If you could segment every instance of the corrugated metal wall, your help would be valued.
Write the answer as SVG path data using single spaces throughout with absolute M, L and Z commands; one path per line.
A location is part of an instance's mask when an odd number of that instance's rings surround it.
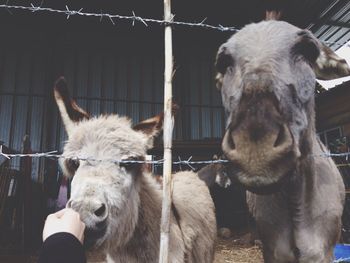
M 22 34 L 10 37 L 0 47 L 0 140 L 13 149 L 20 151 L 22 138 L 26 134 L 30 135 L 33 151 L 42 151 L 61 150 L 66 136 L 53 99 L 52 90 L 54 80 L 62 74 L 66 77 L 72 94 L 80 105 L 92 114 L 113 113 L 130 116 L 135 123 L 161 112 L 163 108 L 163 42 L 148 40 L 137 41 L 132 35 L 118 41 L 117 34 L 108 45 L 103 43 L 103 38 L 90 40 L 87 32 L 79 34 L 69 32 L 53 38 L 42 33 L 22 32 Z M 179 48 L 175 50 L 176 72 L 174 83 L 174 96 L 181 109 L 176 121 L 175 140 L 185 141 L 221 138 L 223 132 L 224 122 L 220 96 L 215 87 L 213 66 L 215 50 L 208 52 L 194 48 Z M 39 174 L 39 160 L 33 160 L 33 179 L 37 181 Z M 15 159 L 13 164 L 17 166 L 19 161 Z
M 177 120 L 176 133 L 175 139 L 186 140 L 199 140 L 217 138 L 221 138 L 223 134 L 224 122 L 224 118 L 220 94 L 215 87 L 214 72 L 214 52 L 193 49 L 187 50 L 183 50 L 175 53 L 176 61 L 176 73 L 174 83 L 174 93 L 175 99 L 182 105 L 182 110 Z
M 20 151 L 24 134 L 30 135 L 32 148 L 38 151 L 43 150 L 44 134 L 43 129 L 45 125 L 45 114 L 47 106 L 46 102 L 45 93 L 47 78 L 47 68 L 45 56 L 37 56 L 35 50 L 22 50 L 7 48 L 9 49 L 2 49 L 1 56 L 0 95 L 0 140 L 13 149 Z M 39 160 L 33 161 L 33 177 L 37 180 L 39 165 Z M 19 166 L 19 159 L 13 159 L 13 166 Z

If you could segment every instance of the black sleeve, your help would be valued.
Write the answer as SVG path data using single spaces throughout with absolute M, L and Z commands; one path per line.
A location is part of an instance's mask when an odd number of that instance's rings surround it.
M 52 235 L 47 238 L 43 244 L 42 248 L 39 255 L 38 263 L 86 263 L 86 258 L 83 247 L 79 240 L 73 235 L 65 232 L 60 232 L 62 233 L 57 233 Z

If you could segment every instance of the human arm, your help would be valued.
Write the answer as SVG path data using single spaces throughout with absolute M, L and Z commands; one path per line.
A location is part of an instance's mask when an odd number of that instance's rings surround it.
M 86 263 L 86 259 L 82 244 L 84 235 L 85 224 L 80 221 L 79 214 L 72 210 L 66 208 L 54 214 L 49 215 L 46 220 L 43 232 L 43 239 L 44 243 L 40 252 L 38 263 L 57 263 L 61 262 L 70 263 Z

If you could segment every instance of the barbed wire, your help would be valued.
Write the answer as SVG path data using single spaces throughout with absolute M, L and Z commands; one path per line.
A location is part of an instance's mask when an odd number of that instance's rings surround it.
M 15 5 L 1 4 L 0 7 L 9 10 L 22 10 L 34 12 L 45 12 L 61 14 L 65 15 L 68 20 L 72 16 L 77 16 L 94 17 L 99 18 L 101 22 L 103 18 L 107 18 L 115 26 L 115 20 L 126 20 L 131 21 L 133 26 L 135 25 L 135 22 L 140 22 L 148 28 L 148 23 L 163 25 L 175 25 L 180 26 L 199 27 L 207 29 L 212 29 L 221 31 L 225 31 L 236 32 L 240 30 L 236 27 L 230 26 L 226 26 L 220 25 L 216 26 L 204 23 L 207 18 L 204 19 L 200 22 L 197 23 L 191 22 L 174 21 L 174 14 L 170 21 L 150 18 L 144 18 L 136 15 L 133 10 L 131 16 L 115 14 L 103 13 L 101 10 L 101 13 L 95 13 L 83 12 L 83 7 L 78 10 L 71 10 L 66 4 L 65 9 L 55 9 L 47 7 L 37 6 L 30 4 L 30 6 L 23 6 Z
M 320 156 L 329 157 L 348 157 L 350 156 L 350 152 L 338 153 L 325 152 L 325 153 L 320 154 Z
M 70 156 L 66 156 L 62 154 L 57 154 L 58 151 L 54 151 L 37 153 L 27 153 L 29 154 L 21 153 L 16 153 L 12 154 L 4 153 L 1 144 L 0 147 L 0 156 L 2 156 L 9 160 L 13 158 L 43 158 L 66 159 L 77 160 L 81 161 L 94 162 L 109 162 L 117 164 L 151 164 L 160 165 L 164 163 L 164 159 L 156 160 L 138 160 L 126 159 L 122 160 L 108 159 L 109 158 L 103 159 L 98 159 L 90 157 Z M 206 160 L 192 161 L 192 156 L 186 160 L 182 160 L 179 156 L 177 161 L 173 161 L 172 164 L 177 165 L 188 165 L 192 170 L 196 169 L 190 165 L 209 164 L 221 164 L 228 163 L 231 161 L 224 159 L 210 160 Z M 326 153 L 311 155 L 313 157 L 350 157 L 350 152 L 342 153 L 336 153 L 324 152 Z M 338 167 L 346 166 L 350 166 L 350 164 L 344 163 L 346 164 L 337 164 Z
M 113 25 L 116 25 L 116 20 L 124 20 L 131 21 L 133 27 L 135 24 L 135 22 L 139 22 L 147 27 L 151 24 L 166 25 L 185 26 L 192 27 L 197 27 L 205 29 L 218 30 L 222 32 L 230 32 L 237 33 L 240 29 L 236 27 L 232 26 L 224 26 L 220 24 L 216 26 L 214 25 L 204 23 L 208 18 L 204 18 L 201 22 L 194 22 L 174 21 L 175 15 L 173 15 L 170 21 L 150 18 L 144 18 L 136 15 L 134 11 L 132 11 L 132 16 L 124 15 L 104 13 L 103 12 L 97 13 L 83 12 L 83 8 L 76 10 L 71 10 L 66 4 L 65 9 L 56 9 L 48 7 L 42 7 L 43 0 L 40 5 L 36 6 L 32 3 L 28 6 L 13 5 L 9 5 L 7 0 L 7 4 L 1 4 L 0 8 L 5 9 L 12 15 L 14 14 L 10 10 L 18 10 L 29 11 L 33 13 L 41 12 L 61 14 L 61 15 L 65 15 L 68 20 L 71 16 L 75 16 L 92 17 L 99 18 L 100 22 L 106 17 Z M 339 42 L 323 41 L 322 42 L 328 45 L 335 45 L 340 47 L 346 45 L 350 48 L 349 40 L 340 43 Z
M 164 163 L 164 159 L 156 160 L 137 160 L 127 159 L 123 160 L 107 159 L 109 158 L 103 159 L 99 159 L 88 157 L 70 156 L 66 156 L 61 154 L 57 154 L 57 151 L 44 152 L 40 153 L 32 153 L 28 154 L 20 153 L 10 154 L 4 153 L 2 149 L 2 145 L 0 145 L 0 156 L 2 156 L 9 160 L 13 158 L 44 158 L 67 159 L 83 161 L 92 162 L 108 162 L 118 164 L 154 164 L 158 165 Z M 186 160 L 182 160 L 179 156 L 179 160 L 172 163 L 175 165 L 180 165 L 182 164 L 187 165 L 194 169 L 191 165 L 202 164 L 228 163 L 230 161 L 222 159 L 214 160 L 192 161 L 192 156 Z
M 337 167 L 349 167 L 350 165 L 350 163 L 346 163 L 342 164 L 336 164 Z

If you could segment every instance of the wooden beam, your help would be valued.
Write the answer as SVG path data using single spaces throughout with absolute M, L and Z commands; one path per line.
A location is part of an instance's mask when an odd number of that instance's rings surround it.
M 160 246 L 159 263 L 169 263 L 169 251 L 170 229 L 170 223 L 172 196 L 172 144 L 173 123 L 174 121 L 172 117 L 172 87 L 173 65 L 172 35 L 172 28 L 168 23 L 165 27 L 165 59 L 164 82 L 164 131 L 163 135 L 164 149 L 163 183 L 162 217 L 161 218 L 161 229 Z M 170 22 L 172 18 L 171 11 L 171 0 L 164 0 L 164 20 Z

